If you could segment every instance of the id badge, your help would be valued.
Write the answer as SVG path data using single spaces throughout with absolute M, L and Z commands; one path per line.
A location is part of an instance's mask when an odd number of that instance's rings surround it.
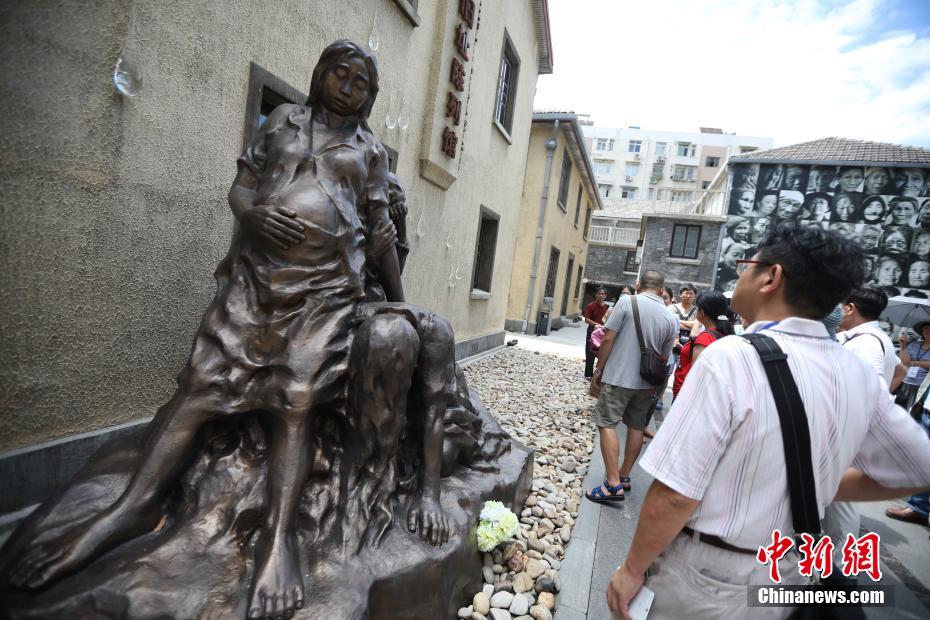
M 921 367 L 910 366 L 907 371 L 906 378 L 911 379 L 917 379 Z

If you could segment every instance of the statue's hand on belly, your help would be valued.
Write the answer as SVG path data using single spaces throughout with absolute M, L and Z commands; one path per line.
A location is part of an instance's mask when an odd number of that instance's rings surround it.
M 296 212 L 281 206 L 263 204 L 254 206 L 245 212 L 242 224 L 251 232 L 257 234 L 280 249 L 287 250 L 292 246 L 298 244 L 305 239 L 304 227 L 296 218 Z

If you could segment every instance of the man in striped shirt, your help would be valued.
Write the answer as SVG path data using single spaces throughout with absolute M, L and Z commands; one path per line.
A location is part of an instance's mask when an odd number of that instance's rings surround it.
M 707 350 L 695 365 L 655 439 L 640 463 L 655 479 L 646 496 L 628 557 L 613 576 L 607 593 L 610 608 L 625 615 L 629 602 L 644 583 L 646 570 L 651 567 L 648 584 L 656 593 L 650 618 L 711 617 L 786 617 L 790 608 L 747 608 L 747 584 L 771 584 L 768 567 L 755 560 L 759 547 L 772 539 L 774 529 L 790 536 L 793 532 L 780 422 L 764 368 L 755 349 L 740 337 L 726 337 Z M 750 322 L 748 333 L 766 332 L 782 348 L 804 404 L 810 430 L 812 460 L 819 513 L 833 501 L 872 501 L 905 496 L 930 488 L 930 441 L 903 410 L 895 405 L 884 383 L 870 366 L 830 338 L 820 320 L 863 281 L 862 250 L 833 231 L 787 223 L 768 233 L 752 259 L 739 262 L 740 275 L 732 300 L 733 309 Z M 799 575 L 795 548 L 778 563 L 784 584 L 804 584 L 810 579 Z

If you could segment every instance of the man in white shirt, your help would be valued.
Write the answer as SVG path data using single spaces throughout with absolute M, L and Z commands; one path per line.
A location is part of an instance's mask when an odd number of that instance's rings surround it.
M 838 334 L 838 340 L 846 349 L 856 354 L 872 367 L 889 387 L 889 391 L 893 392 L 900 384 L 906 371 L 895 353 L 894 344 L 878 323 L 878 318 L 888 305 L 888 298 L 885 292 L 880 289 L 872 287 L 863 287 L 855 290 L 849 295 L 843 304 L 844 316 L 840 326 L 843 331 Z
M 746 585 L 770 584 L 769 568 L 756 560 L 757 549 L 771 541 L 775 529 L 791 536 L 793 528 L 780 421 L 764 368 L 754 347 L 740 337 L 727 337 L 702 354 L 640 464 L 655 480 L 646 495 L 629 554 L 612 578 L 607 594 L 611 610 L 624 614 L 651 567 L 648 584 L 657 594 L 649 618 L 714 617 L 786 617 L 792 608 L 747 608 Z M 807 414 L 818 512 L 834 501 L 872 501 L 905 496 L 930 488 L 930 440 L 894 401 L 874 369 L 830 339 L 820 320 L 864 280 L 862 254 L 858 246 L 832 231 L 788 222 L 768 233 L 752 259 L 739 262 L 740 275 L 732 301 L 732 309 L 751 322 L 747 332 L 768 334 L 785 353 Z M 811 579 L 798 574 L 796 547 L 778 562 L 784 584 L 805 584 Z
M 889 393 L 895 389 L 903 379 L 906 370 L 895 353 L 893 343 L 879 325 L 878 318 L 888 305 L 888 296 L 880 289 L 866 286 L 853 290 L 842 305 L 843 317 L 839 327 L 843 330 L 837 334 L 838 341 L 846 350 L 854 353 L 869 365 L 888 387 Z M 825 509 L 822 526 L 825 533 L 834 541 L 845 540 L 848 532 L 858 536 L 860 528 L 860 510 L 857 502 L 834 502 Z M 834 574 L 834 582 L 852 584 L 856 579 L 843 577 L 838 569 Z

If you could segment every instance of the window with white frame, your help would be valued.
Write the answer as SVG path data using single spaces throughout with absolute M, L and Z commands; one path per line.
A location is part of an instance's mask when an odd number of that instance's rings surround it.
M 614 147 L 614 139 L 601 138 L 597 138 L 595 144 L 595 149 L 602 151 L 613 151 Z
M 647 191 L 647 200 L 653 200 L 655 197 L 655 189 L 650 187 Z
M 596 175 L 607 175 L 612 173 L 612 161 L 608 160 L 600 159 L 594 159 L 593 161 L 594 167 L 594 171 Z
M 673 167 L 672 181 L 695 181 L 696 167 L 692 166 L 687 166 L 677 165 Z
M 519 58 L 509 37 L 505 31 L 501 60 L 496 101 L 494 112 L 494 120 L 509 133 L 512 128 L 513 117 L 520 63 Z
M 743 154 L 753 152 L 759 149 L 757 148 L 759 147 L 752 147 L 740 146 L 740 154 Z
M 627 163 L 626 166 L 625 173 L 626 177 L 630 178 L 634 178 L 638 175 L 639 171 L 639 165 L 634 163 Z
M 710 168 L 714 168 L 719 167 L 720 163 L 720 157 L 707 156 L 705 162 L 705 166 Z
M 671 202 L 687 202 L 693 200 L 693 192 L 689 191 L 673 190 L 671 192 Z
M 630 199 L 635 199 L 636 195 L 637 188 L 633 187 L 621 187 L 621 198 Z
M 628 147 L 628 152 L 633 153 L 640 153 L 642 145 L 642 140 L 630 140 Z
M 601 196 L 605 198 L 610 197 L 612 186 L 607 184 L 598 184 L 598 190 Z
M 677 155 L 684 157 L 692 157 L 695 155 L 696 145 L 692 143 L 686 142 L 677 142 Z
M 655 154 L 658 156 L 665 156 L 666 153 L 667 143 L 663 142 L 657 142 L 655 146 Z

